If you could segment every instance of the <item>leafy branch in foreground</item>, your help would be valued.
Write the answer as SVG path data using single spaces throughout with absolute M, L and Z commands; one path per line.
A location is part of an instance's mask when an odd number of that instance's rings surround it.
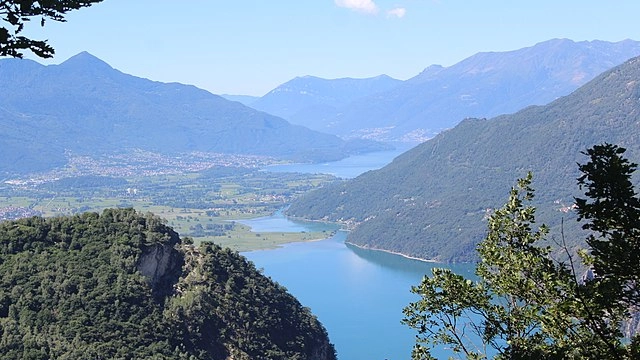
M 529 174 L 526 178 L 519 180 L 517 187 L 512 188 L 509 199 L 501 209 L 496 210 L 489 220 L 489 233 L 477 248 L 481 259 L 475 270 L 480 281 L 473 282 L 444 269 L 433 269 L 433 277 L 425 277 L 421 285 L 411 290 L 421 296 L 421 300 L 408 306 L 405 310 L 405 323 L 419 330 L 418 344 L 414 350 L 414 359 L 431 358 L 430 352 L 423 344 L 450 346 L 454 352 L 471 359 L 486 359 L 492 351 L 502 358 L 543 358 L 550 350 L 552 336 L 563 337 L 567 334 L 554 334 L 547 331 L 553 321 L 567 330 L 572 326 L 572 321 L 559 316 L 558 311 L 551 311 L 570 286 L 570 273 L 560 268 L 548 257 L 550 249 L 536 245 L 548 233 L 545 225 L 534 231 L 535 208 L 524 203 L 533 200 L 533 190 L 530 186 L 533 175 Z
M 629 179 L 636 166 L 620 156 L 625 150 L 606 143 L 588 150 L 585 154 L 591 157 L 589 163 L 579 166 L 584 175 L 577 180 L 580 185 L 588 188 L 586 194 L 592 201 L 576 199 L 580 219 L 590 220 L 583 227 L 594 232 L 586 240 L 592 252 L 581 257 L 585 264 L 593 266 L 596 275 L 586 280 L 577 274 L 573 257 L 569 256 L 569 264 L 554 261 L 551 257 L 551 248 L 540 244 L 549 231 L 544 225 L 534 229 L 536 209 L 530 205 L 535 191 L 531 188 L 532 174 L 521 180 L 511 191 L 507 203 L 489 218 L 488 233 L 477 249 L 481 260 L 476 267 L 477 281 L 471 281 L 446 269 L 434 269 L 431 277 L 425 277 L 420 285 L 411 289 L 422 298 L 404 308 L 404 323 L 418 330 L 413 359 L 434 359 L 430 351 L 437 346 L 448 347 L 458 356 L 474 359 L 496 358 L 501 359 L 626 359 L 637 356 L 637 339 L 624 339 L 620 326 L 628 317 L 632 306 L 638 303 L 639 258 L 640 205 Z
M 38 56 L 44 58 L 52 57 L 54 53 L 54 48 L 47 44 L 47 40 L 34 40 L 20 35 L 24 29 L 25 23 L 32 20 L 32 18 L 39 18 L 40 25 L 44 26 L 47 19 L 60 22 L 66 21 L 64 16 L 67 12 L 89 6 L 104 0 L 2 0 L 0 3 L 0 19 L 11 26 L 5 27 L 0 27 L 0 56 L 23 57 L 23 50 L 29 50 Z

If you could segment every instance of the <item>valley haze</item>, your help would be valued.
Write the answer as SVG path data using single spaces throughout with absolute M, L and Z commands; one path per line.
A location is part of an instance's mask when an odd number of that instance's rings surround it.
M 505 3 L 501 1 L 366 0 L 189 2 L 185 3 L 151 0 L 102 0 L 66 15 L 63 22 L 50 17 L 15 25 L 8 1 L 2 5 L 4 21 L 17 26 L 14 34 L 47 41 L 57 52 L 53 58 L 0 59 L 0 284 L 0 354 L 8 359 L 89 358 L 153 358 L 313 360 L 403 359 L 432 328 L 428 321 L 419 326 L 402 316 L 429 319 L 419 303 L 415 315 L 405 306 L 426 293 L 414 287 L 436 266 L 466 277 L 459 285 L 480 287 L 482 300 L 472 291 L 444 291 L 455 296 L 469 295 L 492 314 L 494 294 L 475 267 L 481 243 L 514 182 L 532 171 L 537 223 L 550 225 L 548 244 L 554 261 L 586 245 L 576 210 L 578 168 L 588 147 L 606 142 L 622 146 L 632 163 L 640 162 L 640 46 L 639 1 L 621 0 L 614 4 L 573 0 Z M 590 310 L 571 312 L 585 298 L 577 281 L 549 281 L 562 272 L 554 265 L 534 277 L 532 330 L 532 345 L 555 350 L 555 335 L 548 336 L 543 318 L 559 309 L 558 336 L 594 319 Z M 603 306 L 597 324 L 621 328 L 616 313 Z M 626 339 L 640 332 L 640 320 L 623 324 Z M 499 347 L 502 340 L 481 326 L 481 339 Z M 530 273 L 521 267 L 500 276 L 511 283 L 511 274 Z M 49 4 L 14 5 L 22 12 Z M 584 351 L 596 350 L 587 330 Z M 449 347 L 433 354 L 442 358 L 454 355 Z M 518 314 L 506 312 L 506 329 Z M 595 287 L 596 298 L 612 298 Z M 549 302 L 539 302 L 541 292 L 549 296 Z M 346 165 L 347 172 L 326 170 Z M 621 339 L 615 328 L 608 334 Z

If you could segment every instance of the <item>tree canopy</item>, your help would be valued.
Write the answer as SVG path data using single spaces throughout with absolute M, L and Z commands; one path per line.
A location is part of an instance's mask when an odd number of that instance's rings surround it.
M 578 180 L 579 185 L 586 188 L 587 199 L 575 199 L 580 220 L 588 220 L 582 227 L 590 231 L 587 240 L 589 247 L 578 258 L 566 245 L 564 239 L 557 244 L 566 251 L 566 260 L 559 261 L 551 256 L 551 247 L 543 244 L 547 234 L 546 225 L 535 227 L 535 208 L 530 204 L 534 197 L 531 173 L 512 188 L 507 203 L 489 217 L 487 236 L 477 247 L 480 260 L 476 268 L 477 281 L 472 281 L 445 269 L 434 269 L 432 276 L 424 278 L 421 284 L 411 290 L 422 297 L 405 308 L 405 323 L 419 332 L 413 354 L 415 359 L 432 359 L 431 348 L 438 346 L 449 346 L 456 353 L 470 359 L 500 358 L 504 359 L 632 359 L 638 356 L 637 337 L 626 338 L 621 329 L 637 302 L 639 210 L 640 206 L 630 179 L 636 165 L 623 158 L 624 149 L 610 144 L 596 145 L 584 153 L 590 157 L 587 163 L 578 167 L 583 174 Z M 592 267 L 594 276 L 583 276 L 579 271 L 586 266 Z
M 40 26 L 44 26 L 47 20 L 62 22 L 66 21 L 64 16 L 67 12 L 90 6 L 104 0 L 2 0 L 0 3 L 0 19 L 7 25 L 0 27 L 0 56 L 8 56 L 22 58 L 25 50 L 31 51 L 38 56 L 44 58 L 52 57 L 55 51 L 53 47 L 48 44 L 46 40 L 34 40 L 22 35 L 26 23 L 32 20 L 37 20 L 40 24 Z
M 613 282 L 613 289 L 618 289 L 626 302 L 637 305 L 640 300 L 639 286 L 640 278 L 640 203 L 631 180 L 631 174 L 637 169 L 637 165 L 622 157 L 626 149 L 610 144 L 596 145 L 583 153 L 591 158 L 589 162 L 579 167 L 583 175 L 578 179 L 579 186 L 585 189 L 585 195 L 589 198 L 576 198 L 577 210 L 580 220 L 586 220 L 582 228 L 592 231 L 586 240 L 591 250 L 591 262 L 595 272 L 602 281 Z
M 101 214 L 91 212 L 68 217 L 41 218 L 36 217 L 0 222 L 0 352 L 2 359 L 227 359 L 304 359 L 335 360 L 335 351 L 324 328 L 315 317 L 281 286 L 260 273 L 251 263 L 234 251 L 209 243 L 196 247 L 151 214 L 138 214 L 134 209 L 107 209 Z

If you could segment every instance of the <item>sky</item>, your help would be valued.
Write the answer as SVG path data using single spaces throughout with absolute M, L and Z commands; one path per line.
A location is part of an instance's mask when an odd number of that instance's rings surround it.
M 39 39 L 47 39 L 57 52 L 53 59 L 41 60 L 33 56 L 24 56 L 46 64 L 57 64 L 82 51 L 87 51 L 123 72 L 157 81 L 191 84 L 217 94 L 262 96 L 279 85 L 299 76 L 310 75 L 330 79 L 349 77 L 364 78 L 384 74 L 403 80 L 413 77 L 432 64 L 450 66 L 479 52 L 516 50 L 555 38 L 565 38 L 577 41 L 591 40 L 620 41 L 626 39 L 640 40 L 640 0 L 539 0 L 535 1 L 479 0 L 106 0 L 96 5 L 68 13 L 65 24 L 49 21 L 42 28 L 36 20 L 27 25 L 24 34 Z

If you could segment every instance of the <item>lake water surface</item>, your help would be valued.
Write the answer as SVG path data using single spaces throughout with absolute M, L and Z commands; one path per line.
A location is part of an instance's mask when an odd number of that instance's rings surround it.
M 327 329 L 331 340 L 335 344 L 339 360 L 408 360 L 414 343 L 415 331 L 401 324 L 403 307 L 419 298 L 410 293 L 411 286 L 418 285 L 425 274 L 431 274 L 432 267 L 451 267 L 455 272 L 468 276 L 473 276 L 473 266 L 436 264 L 409 259 L 401 256 L 378 251 L 365 250 L 345 244 L 347 232 L 339 231 L 332 238 L 318 241 L 288 244 L 278 249 L 242 253 L 267 275 L 284 286 L 317 316 Z M 354 156 L 337 162 L 322 164 L 293 164 L 266 167 L 264 171 L 289 172 L 326 173 L 345 178 L 353 178 L 364 172 L 384 167 L 408 147 L 395 150 Z M 256 232 L 281 231 L 301 232 L 306 231 L 335 231 L 335 225 L 289 220 L 280 211 L 268 217 L 239 221 L 249 226 Z M 439 358 L 446 358 L 452 353 L 445 352 L 433 355 Z
M 408 150 L 412 146 L 406 145 L 398 145 L 396 149 L 387 151 L 375 152 L 352 156 L 339 161 L 333 162 L 314 164 L 293 164 L 273 165 L 263 168 L 264 171 L 279 172 L 321 173 L 330 174 L 338 177 L 347 179 L 356 177 L 366 171 L 378 169 L 388 164 L 397 156 Z
M 335 344 L 339 360 L 381 359 L 409 359 L 416 332 L 400 323 L 403 316 L 402 310 L 408 303 L 417 299 L 410 291 L 411 286 L 419 284 L 423 276 L 430 273 L 433 266 L 443 267 L 448 265 L 423 262 L 388 253 L 361 249 L 345 244 L 346 232 L 338 231 L 334 237 L 319 241 L 288 244 L 278 249 L 242 253 L 267 275 L 284 286 L 317 316 L 327 329 L 331 340 Z M 271 217 L 256 219 L 257 231 L 263 231 L 267 228 L 281 231 L 311 231 L 311 227 L 304 230 L 304 222 L 291 222 L 291 229 L 286 226 L 288 221 L 280 212 Z M 473 269 L 472 265 L 454 265 L 454 271 L 468 276 L 472 275 Z M 319 223 L 310 223 L 316 231 Z M 443 353 L 442 358 L 451 355 Z M 250 220 L 245 224 L 252 225 Z

